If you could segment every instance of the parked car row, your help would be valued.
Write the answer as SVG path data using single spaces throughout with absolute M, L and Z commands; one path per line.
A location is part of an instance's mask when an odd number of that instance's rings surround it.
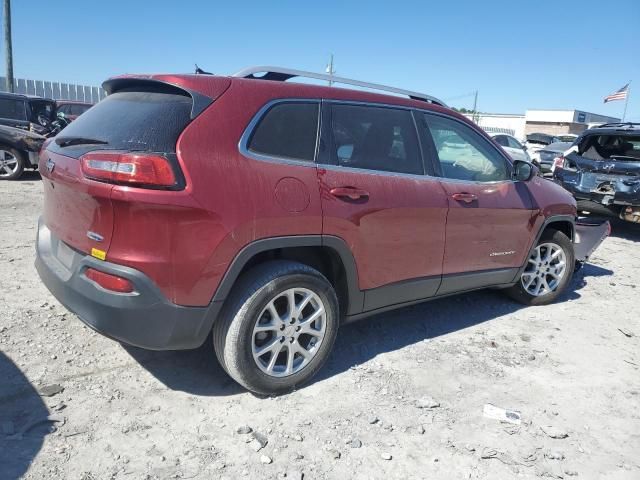
M 561 154 L 554 159 L 553 179 L 573 194 L 579 202 L 581 210 L 601 212 L 605 211 L 631 222 L 640 223 L 640 123 L 614 123 L 587 130 L 580 136 Z
M 15 180 L 21 176 L 25 168 L 37 169 L 37 154 L 46 137 L 55 135 L 69 123 L 90 108 L 93 104 L 67 100 L 54 100 L 35 96 L 7 93 L 0 93 L 0 179 Z
M 537 166 L 542 174 L 547 176 L 573 194 L 581 211 L 616 216 L 624 220 L 640 224 L 640 123 L 621 123 L 606 124 L 584 131 L 581 135 L 563 134 L 555 136 L 541 133 L 528 134 L 525 145 L 520 144 L 518 140 L 508 134 L 488 133 L 513 159 L 530 161 Z

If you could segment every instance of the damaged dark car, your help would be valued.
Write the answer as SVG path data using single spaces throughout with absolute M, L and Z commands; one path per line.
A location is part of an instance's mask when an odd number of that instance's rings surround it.
M 604 125 L 586 131 L 576 140 L 569 150 L 555 159 L 553 169 L 554 180 L 572 193 L 579 203 L 579 208 L 596 213 L 605 213 L 617 216 L 629 222 L 640 223 L 640 123 L 618 123 Z
M 15 180 L 21 177 L 25 169 L 37 169 L 38 161 L 38 153 L 46 138 L 55 134 L 63 127 L 62 120 L 56 117 L 56 103 L 50 99 L 19 94 L 5 93 L 0 93 L 0 180 Z

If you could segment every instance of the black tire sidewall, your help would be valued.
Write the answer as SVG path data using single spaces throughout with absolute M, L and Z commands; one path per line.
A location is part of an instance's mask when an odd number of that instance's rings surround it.
M 225 370 L 238 382 L 253 392 L 261 394 L 276 394 L 290 391 L 310 379 L 324 364 L 328 358 L 335 340 L 339 324 L 339 308 L 335 293 L 330 283 L 318 272 L 304 265 L 287 262 L 291 264 L 287 274 L 270 278 L 268 274 L 261 285 L 246 294 L 241 306 L 227 313 L 233 315 L 223 345 L 223 352 L 216 352 L 223 361 Z M 256 364 L 252 354 L 253 329 L 258 316 L 270 301 L 278 294 L 291 288 L 305 288 L 311 290 L 320 297 L 326 312 L 326 332 L 318 351 L 308 365 L 299 372 L 286 377 L 272 377 L 261 371 Z M 216 345 L 217 351 L 220 345 Z

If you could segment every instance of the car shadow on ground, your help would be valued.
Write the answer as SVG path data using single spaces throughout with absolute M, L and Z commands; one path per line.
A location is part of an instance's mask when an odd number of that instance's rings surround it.
M 8 480 L 22 478 L 41 448 L 45 437 L 50 431 L 51 425 L 46 421 L 49 411 L 36 390 L 25 376 L 9 357 L 0 352 L 0 478 Z M 37 423 L 40 419 L 45 422 Z
M 20 182 L 39 181 L 42 179 L 41 176 L 37 170 L 25 170 L 22 175 L 18 179 L 14 180 L 11 181 L 15 182 Z
M 394 351 L 425 340 L 438 337 L 495 319 L 516 312 L 524 307 L 495 290 L 483 290 L 427 302 L 374 316 L 357 323 L 346 325 L 341 328 L 332 354 L 327 364 L 312 382 L 321 381 L 345 371 L 355 365 L 361 364 L 385 352 Z M 220 396 L 233 395 L 245 391 L 226 374 L 217 361 L 213 352 L 212 341 L 210 336 L 198 350 L 164 352 L 148 351 L 128 346 L 122 346 L 130 355 L 168 388 L 202 396 Z M 571 286 L 558 302 L 580 299 L 579 291 L 588 283 L 588 278 L 611 275 L 612 271 L 588 263 L 574 275 Z

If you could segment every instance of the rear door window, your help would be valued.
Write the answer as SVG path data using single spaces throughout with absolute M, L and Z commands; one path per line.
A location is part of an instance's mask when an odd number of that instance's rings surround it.
M 248 144 L 249 151 L 267 156 L 288 159 L 307 161 L 314 161 L 316 147 L 318 123 L 319 102 L 288 102 L 275 104 L 263 115 L 250 137 Z
M 25 102 L 20 100 L 14 99 L 0 98 L 0 118 L 3 118 L 19 120 L 26 120 L 26 115 Z
M 331 131 L 333 138 L 333 162 L 340 166 L 407 174 L 424 174 L 414 122 L 410 111 L 383 107 L 335 104 L 331 108 Z
M 110 95 L 80 116 L 60 133 L 59 138 L 76 137 L 87 138 L 107 142 L 99 146 L 101 149 L 169 153 L 175 153 L 177 138 L 190 121 L 192 100 L 190 96 L 172 92 L 146 91 L 120 91 Z M 49 148 L 65 155 L 78 157 L 87 151 L 96 149 L 96 145 L 80 145 L 76 147 L 58 147 L 54 141 Z

